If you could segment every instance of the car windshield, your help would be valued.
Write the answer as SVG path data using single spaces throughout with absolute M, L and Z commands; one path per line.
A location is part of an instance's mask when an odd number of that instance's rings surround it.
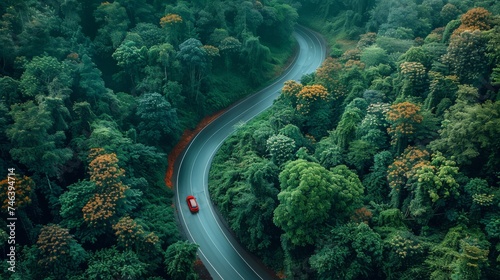
M 189 200 L 192 207 L 197 207 L 197 203 L 196 203 L 195 199 L 191 199 Z

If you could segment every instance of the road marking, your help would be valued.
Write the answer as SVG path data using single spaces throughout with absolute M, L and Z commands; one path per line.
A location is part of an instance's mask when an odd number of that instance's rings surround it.
M 294 59 L 283 75 L 274 82 L 257 92 L 239 101 L 231 106 L 216 119 L 212 121 L 206 126 L 193 138 L 184 152 L 180 162 L 176 174 L 176 187 L 175 187 L 178 205 L 181 205 L 179 186 L 179 171 L 182 167 L 186 156 L 193 143 L 195 143 L 199 135 L 214 122 L 222 117 L 229 112 L 233 112 L 243 103 L 249 99 L 254 98 L 258 95 L 270 90 L 270 94 L 266 95 L 251 106 L 224 124 L 205 141 L 202 144 L 202 148 L 221 130 L 232 124 L 235 120 L 239 119 L 245 114 L 256 106 L 271 98 L 276 99 L 276 94 L 280 91 L 271 91 L 271 88 L 289 79 L 288 75 L 299 76 L 313 72 L 318 66 L 310 64 L 308 69 L 301 73 L 292 74 L 293 71 L 296 71 L 302 67 L 298 62 L 300 54 L 300 49 Z M 245 259 L 241 255 L 227 236 L 221 226 L 216 216 L 209 199 L 208 188 L 208 172 L 212 160 L 215 154 L 227 138 L 235 132 L 234 125 L 229 134 L 224 137 L 221 142 L 217 143 L 216 147 L 211 153 L 208 160 L 205 164 L 203 175 L 203 188 L 204 198 L 208 205 L 210 212 L 216 223 L 219 229 L 224 236 L 226 240 L 233 249 L 253 272 L 261 279 L 263 279 Z M 319 44 L 322 52 L 320 55 L 322 62 L 324 59 L 326 51 L 316 34 L 311 32 L 304 28 L 299 27 L 294 31 L 294 35 L 300 37 L 296 40 L 310 46 L 309 49 L 314 48 L 310 45 L 316 40 Z M 185 227 L 192 241 L 196 241 L 187 224 L 183 207 L 179 206 L 178 209 Z M 199 251 L 203 257 L 213 269 L 221 279 L 223 279 L 221 275 L 214 266 L 208 259 L 200 246 Z M 244 279 L 229 262 L 220 250 L 209 234 L 208 237 L 217 250 L 242 279 Z M 192 179 L 194 170 L 191 168 L 189 182 L 191 192 L 193 192 L 193 184 Z M 253 118 L 269 108 L 272 104 L 248 119 L 249 120 Z M 200 216 L 198 218 L 202 227 L 207 233 L 207 229 L 202 222 Z M 317 57 L 317 49 L 312 57 Z M 199 151 L 194 158 L 197 159 L 200 154 Z M 306 61 L 310 61 L 310 55 Z M 313 66 L 314 70 L 310 70 Z

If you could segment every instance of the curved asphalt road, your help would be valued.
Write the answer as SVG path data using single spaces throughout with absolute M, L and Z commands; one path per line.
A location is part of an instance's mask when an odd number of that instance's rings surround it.
M 298 42 L 300 49 L 295 59 L 287 70 L 272 84 L 262 90 L 230 107 L 226 112 L 203 129 L 192 141 L 179 158 L 174 174 L 174 180 L 176 188 L 176 201 L 179 218 L 185 232 L 189 240 L 199 245 L 198 255 L 205 265 L 214 279 L 234 280 L 239 279 L 275 279 L 274 275 L 245 251 L 223 225 L 213 208 L 208 191 L 208 175 L 212 159 L 218 149 L 223 142 L 235 129 L 235 124 L 248 121 L 272 105 L 274 99 L 278 96 L 285 81 L 290 80 L 299 80 L 303 74 L 312 73 L 325 59 L 326 49 L 324 41 L 316 34 L 302 27 L 297 27 L 293 35 Z M 196 196 L 200 209 L 199 213 L 191 214 L 184 198 L 190 194 Z

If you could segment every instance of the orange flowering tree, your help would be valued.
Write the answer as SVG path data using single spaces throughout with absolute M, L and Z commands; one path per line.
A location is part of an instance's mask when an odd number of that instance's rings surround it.
M 286 97 L 290 98 L 292 97 L 296 97 L 299 91 L 300 93 L 301 89 L 302 91 L 303 85 L 298 82 L 294 80 L 288 80 L 287 82 L 286 80 L 282 89 L 282 94 Z
M 330 114 L 330 105 L 329 103 L 331 95 L 325 86 L 319 84 L 307 85 L 305 86 L 298 82 L 291 80 L 285 82 L 282 91 L 282 96 L 291 103 L 291 106 L 300 114 L 307 117 L 305 120 L 305 125 L 303 129 L 305 132 L 310 134 L 314 137 L 323 136 L 329 126 Z
M 163 27 L 170 25 L 170 26 L 178 23 L 182 23 L 183 20 L 181 16 L 177 14 L 173 14 L 171 13 L 164 16 L 160 19 L 160 25 Z
M 291 102 L 292 106 L 295 107 L 297 106 L 297 97 L 298 93 L 302 90 L 303 86 L 302 84 L 294 80 L 289 80 L 285 82 L 281 92 L 283 97 Z
M 77 271 L 80 264 L 87 258 L 87 254 L 80 244 L 69 234 L 69 230 L 58 225 L 50 224 L 42 227 L 36 243 L 39 253 L 38 263 L 44 270 L 47 274 L 58 279 L 62 279 L 60 275 L 67 275 L 68 272 L 73 272 Z
M 400 203 L 411 193 L 411 186 L 416 178 L 416 170 L 420 167 L 429 165 L 429 152 L 423 149 L 417 147 L 409 146 L 401 155 L 394 159 L 393 163 L 388 166 L 387 175 L 387 179 L 391 188 L 390 194 L 392 203 L 394 207 L 399 207 Z
M 447 158 L 438 152 L 431 154 L 426 150 L 416 147 L 409 146 L 401 156 L 397 157 L 394 161 L 388 168 L 387 178 L 391 189 L 391 196 L 392 202 L 396 207 L 405 200 L 403 212 L 411 215 L 419 223 L 426 224 L 438 207 L 444 204 L 435 204 L 440 200 L 456 197 L 459 195 L 458 189 L 459 185 L 456 180 L 459 170 L 454 161 Z
M 169 40 L 173 45 L 177 45 L 181 40 L 182 31 L 184 23 L 183 19 L 180 15 L 171 13 L 164 16 L 160 19 L 160 24 L 166 31 L 168 35 Z
M 31 199 L 30 197 L 34 188 L 35 183 L 30 177 L 26 176 L 21 177 L 17 176 L 15 183 L 13 186 L 14 188 L 13 192 L 15 193 L 15 205 L 13 206 L 16 210 L 22 208 L 31 203 Z M 10 185 L 8 179 L 3 179 L 5 180 L 0 181 L 0 200 L 2 203 L 1 208 L 3 211 L 7 211 L 9 206 L 13 207 L 8 203 L 12 201 L 8 198 L 13 196 L 8 194 L 10 193 L 9 187 Z
M 409 180 L 415 177 L 416 172 L 416 168 L 421 166 L 425 166 L 429 164 L 429 152 L 423 149 L 417 147 L 409 146 L 401 155 L 397 157 L 391 165 L 389 165 L 387 179 L 391 188 L 399 192 L 403 188 L 407 187 Z
M 337 99 L 345 95 L 345 90 L 342 85 L 340 79 L 340 75 L 343 68 L 342 64 L 338 62 L 338 60 L 328 57 L 316 71 L 315 81 L 324 86 L 328 91 L 333 93 L 333 98 Z
M 487 10 L 481 7 L 477 7 L 471 9 L 464 14 L 460 17 L 461 25 L 456 29 L 454 31 L 452 36 L 458 35 L 464 31 L 467 30 L 471 31 L 476 30 L 487 30 L 491 29 L 491 24 L 492 14 Z
M 109 154 L 105 153 L 104 149 L 100 148 L 96 148 L 91 150 L 89 157 L 91 160 L 89 164 L 89 170 L 90 180 L 94 182 L 98 187 L 103 188 L 109 187 L 115 185 L 120 182 L 123 178 L 125 173 L 123 169 L 118 166 L 118 160 L 117 155 L 113 153 Z
M 151 244 L 153 245 L 158 243 L 159 239 L 154 233 L 145 231 L 142 225 L 138 224 L 135 220 L 128 216 L 123 216 L 117 223 L 112 226 L 113 229 L 117 238 L 118 245 L 127 248 L 133 248 L 137 252 L 141 244 Z
M 417 125 L 423 121 L 423 117 L 420 113 L 420 106 L 407 101 L 401 103 L 393 104 L 390 108 L 387 114 L 387 120 L 390 125 L 387 130 L 392 139 L 391 144 L 396 145 L 396 151 L 399 153 L 405 148 L 411 135 L 413 135 L 416 131 Z
M 305 114 L 309 114 L 311 111 L 311 109 L 315 109 L 315 105 L 324 104 L 328 100 L 329 94 L 327 90 L 324 86 L 320 85 L 309 85 L 304 87 L 296 94 L 297 100 L 297 104 L 296 108 L 300 113 Z
M 315 138 L 320 138 L 326 135 L 327 131 L 331 126 L 331 117 L 330 94 L 324 86 L 320 85 L 309 85 L 303 87 L 297 94 L 297 100 L 296 111 L 302 115 L 306 116 L 304 124 L 302 128 L 305 134 L 309 134 Z
M 89 200 L 82 210 L 84 216 L 84 220 L 88 223 L 95 226 L 103 222 L 107 221 L 116 214 L 117 206 L 119 202 L 125 198 L 125 191 L 129 188 L 121 182 L 124 175 L 124 170 L 118 166 L 118 160 L 115 153 L 107 154 L 103 149 L 100 148 L 96 149 L 92 149 L 89 156 L 90 161 L 89 168 L 90 180 L 96 184 L 96 192 L 91 200 Z

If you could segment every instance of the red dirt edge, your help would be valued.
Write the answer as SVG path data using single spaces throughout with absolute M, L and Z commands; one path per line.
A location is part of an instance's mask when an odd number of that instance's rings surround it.
M 178 157 L 184 150 L 197 133 L 198 133 L 205 127 L 214 120 L 222 114 L 226 110 L 222 110 L 217 112 L 202 119 L 198 124 L 193 130 L 187 129 L 184 131 L 179 141 L 176 145 L 171 151 L 168 156 L 168 164 L 166 173 L 165 178 L 165 184 L 171 189 L 173 188 L 173 184 L 172 179 L 174 166 L 176 161 Z

